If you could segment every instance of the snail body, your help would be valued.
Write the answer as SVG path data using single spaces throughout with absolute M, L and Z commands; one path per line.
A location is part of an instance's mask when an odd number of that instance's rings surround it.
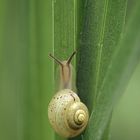
M 60 135 L 64 137 L 74 137 L 80 134 L 85 128 L 87 124 L 89 116 L 88 110 L 85 104 L 83 104 L 78 96 L 75 92 L 71 90 L 71 79 L 72 75 L 71 70 L 71 66 L 70 62 L 75 52 L 74 52 L 70 58 L 66 61 L 61 62 L 57 59 L 52 56 L 60 65 L 60 76 L 61 74 L 63 75 L 59 77 L 61 78 L 60 86 L 62 89 L 57 92 L 52 99 L 49 104 L 48 111 L 48 117 L 52 126 L 56 132 Z

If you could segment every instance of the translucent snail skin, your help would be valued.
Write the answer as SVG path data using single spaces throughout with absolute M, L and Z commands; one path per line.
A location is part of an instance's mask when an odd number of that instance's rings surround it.
M 52 99 L 49 104 L 48 109 L 48 116 L 50 123 L 55 131 L 60 135 L 67 138 L 72 137 L 74 137 L 80 134 L 86 127 L 88 122 L 89 116 L 88 110 L 85 104 L 83 104 L 77 94 L 73 91 L 72 90 L 72 68 L 71 61 L 76 52 L 72 52 L 74 53 L 68 58 L 70 59 L 63 61 L 61 61 L 50 54 L 51 59 L 52 58 L 59 64 L 60 68 L 60 91 L 57 92 Z

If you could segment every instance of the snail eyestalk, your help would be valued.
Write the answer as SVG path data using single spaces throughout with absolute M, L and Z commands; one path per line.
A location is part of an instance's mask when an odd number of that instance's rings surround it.
M 76 53 L 76 51 L 74 51 L 67 61 L 67 64 L 71 64 L 70 63 L 72 59 Z
M 61 61 L 53 56 L 54 55 L 50 54 L 48 55 L 56 61 L 56 62 L 62 66 L 63 65 Z

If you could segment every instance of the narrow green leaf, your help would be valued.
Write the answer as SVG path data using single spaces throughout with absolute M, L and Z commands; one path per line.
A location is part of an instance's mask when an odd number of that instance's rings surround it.
M 101 140 L 109 140 L 110 138 L 110 130 L 111 126 L 112 114 L 108 117 L 110 117 L 108 120 L 107 124 L 102 136 Z
M 139 48 L 140 40 L 140 27 L 139 29 L 140 21 L 139 19 L 140 15 L 139 11 L 140 3 L 139 1 L 138 4 L 129 22 L 123 37 L 123 39 L 121 39 L 119 44 L 118 44 L 110 64 L 104 78 L 97 97 L 95 106 L 90 118 L 89 125 L 85 133 L 84 139 L 87 140 L 98 140 L 102 139 L 102 136 L 107 126 L 107 122 L 109 121 L 112 110 L 114 106 L 119 99 L 121 95 L 122 95 L 127 84 L 137 64 L 140 60 L 140 46 Z
M 82 6 L 83 7 L 83 11 L 84 13 L 79 17 L 83 18 L 79 24 L 80 25 L 82 26 L 79 32 L 80 32 L 80 41 L 78 47 L 79 47 L 79 51 L 77 65 L 77 82 L 78 93 L 80 94 L 82 101 L 84 101 L 87 105 L 91 114 L 95 106 L 97 101 L 97 97 L 99 93 L 100 87 L 102 84 L 104 77 L 105 76 L 113 54 L 115 51 L 117 47 L 116 46 L 118 43 L 124 24 L 125 15 L 126 11 L 126 0 L 120 0 L 116 1 L 110 0 L 87 0 L 84 4 L 83 1 L 78 2 L 81 4 L 80 11 Z M 102 132 L 106 135 L 108 131 L 104 130 L 107 132 Z
M 80 33 L 80 41 L 78 46 L 79 48 L 78 54 L 77 71 L 77 84 L 78 92 L 81 96 L 82 101 L 84 101 L 87 105 L 91 113 L 93 106 L 95 105 L 92 104 L 96 104 L 96 97 L 97 95 L 105 75 L 112 56 L 116 48 L 116 43 L 117 45 L 124 24 L 124 20 L 126 8 L 126 0 L 120 0 L 116 1 L 112 0 L 89 0 L 85 1 L 84 6 L 83 26 Z
M 68 59 L 68 57 L 72 54 L 75 49 L 76 39 L 76 1 L 74 0 L 66 1 L 68 0 L 53 0 L 52 2 L 52 6 L 53 24 L 53 55 L 63 61 L 64 60 Z M 54 64 L 54 79 L 55 83 L 54 88 L 55 89 L 54 94 L 58 89 L 59 82 L 58 79 L 58 64 L 57 66 L 55 62 Z M 60 140 L 65 139 L 56 134 L 56 140 Z
M 77 84 L 78 92 L 80 95 L 82 100 L 86 103 L 88 107 L 90 112 L 92 112 L 92 110 L 95 106 L 97 100 L 96 98 L 99 92 L 100 87 L 102 84 L 103 80 L 108 68 L 108 66 L 111 60 L 112 56 L 116 49 L 116 43 L 117 45 L 120 38 L 120 36 L 124 23 L 126 8 L 126 0 L 121 1 L 121 0 L 117 1 L 109 0 L 90 0 L 84 1 L 80 0 L 82 1 L 78 1 L 78 9 L 81 11 L 78 11 L 78 25 L 83 27 L 78 27 L 78 31 L 80 35 L 80 42 L 78 44 L 78 48 L 77 73 Z M 107 130 L 105 130 L 104 135 L 106 135 L 102 137 L 107 137 Z M 81 139 L 83 139 L 82 136 Z
M 60 59 L 64 60 L 64 59 L 68 58 L 71 53 L 75 50 L 75 44 L 76 34 L 75 36 L 76 30 L 76 24 L 75 13 L 76 15 L 75 7 L 76 5 L 75 0 L 68 1 L 64 0 L 53 0 L 52 8 L 53 16 L 53 27 L 54 49 L 54 55 Z

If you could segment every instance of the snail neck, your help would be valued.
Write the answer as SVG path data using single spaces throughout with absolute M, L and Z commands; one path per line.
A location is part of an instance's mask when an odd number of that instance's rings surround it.
M 66 62 L 68 61 L 63 61 L 60 66 L 60 70 L 61 68 L 60 73 L 60 81 L 61 79 L 60 84 L 60 89 L 72 89 L 72 65 L 68 63 Z

